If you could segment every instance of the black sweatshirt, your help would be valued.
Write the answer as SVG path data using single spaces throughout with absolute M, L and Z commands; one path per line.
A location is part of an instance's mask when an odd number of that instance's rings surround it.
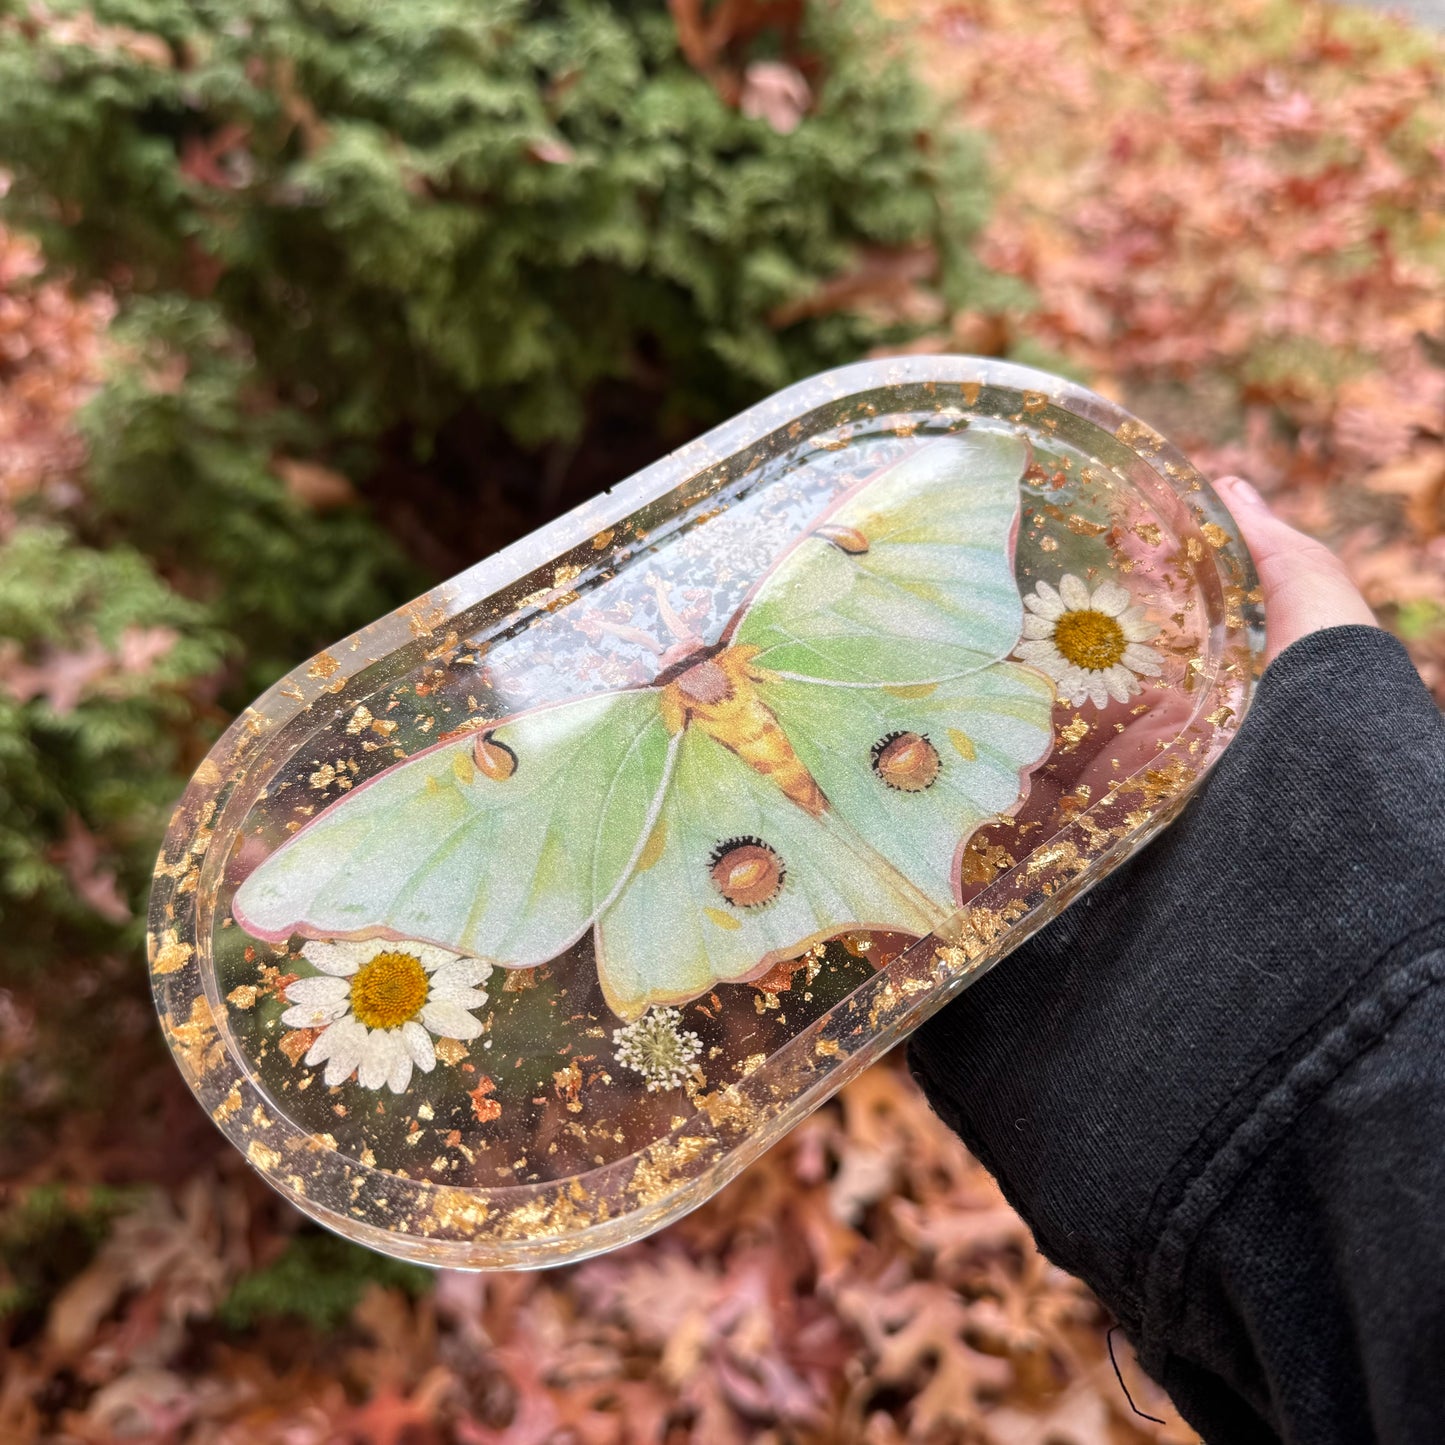
M 1267 668 L 1241 731 L 1174 826 L 921 1028 L 911 1044 L 911 1066 L 935 1108 L 995 1175 L 1049 1257 L 1084 1279 L 1118 1318 L 1142 1362 L 1211 1445 L 1445 1442 L 1445 721 L 1398 643 L 1378 630 L 1350 625 L 1298 641 Z

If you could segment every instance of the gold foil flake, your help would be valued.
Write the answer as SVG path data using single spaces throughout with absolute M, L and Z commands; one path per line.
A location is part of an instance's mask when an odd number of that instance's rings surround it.
M 580 1112 L 583 1107 L 580 1098 L 583 1081 L 581 1067 L 577 1061 L 573 1060 L 562 1070 L 554 1071 L 552 1075 L 554 1091 L 558 1098 L 562 1099 L 569 1112 Z
M 960 390 L 966 407 L 970 409 L 976 407 L 983 386 L 978 382 L 967 382 L 960 384 Z
M 296 683 L 288 683 L 279 688 L 279 695 L 302 704 L 306 701 L 305 694 Z
M 1046 536 L 1039 539 L 1039 549 L 1045 552 L 1051 553 L 1057 550 L 1059 545 L 1058 541 L 1054 538 L 1050 536 Z
M 237 1009 L 248 1010 L 254 1007 L 260 992 L 255 985 L 240 985 L 233 989 L 226 996 L 228 1003 Z
M 1162 541 L 1162 531 L 1158 524 L 1151 522 L 1142 522 L 1134 525 L 1130 530 L 1149 547 L 1154 548 L 1158 547 Z
M 650 1146 L 636 1165 L 626 1190 L 644 1204 L 654 1203 L 669 1194 L 689 1171 L 690 1166 L 718 1148 L 717 1141 L 701 1136 L 683 1136 L 674 1141 L 662 1140 Z
M 252 1140 L 247 1147 L 247 1159 L 257 1168 L 266 1172 L 276 1171 L 283 1161 L 281 1153 L 257 1140 Z
M 729 1084 L 710 1093 L 699 1096 L 697 1102 L 716 1128 L 741 1133 L 749 1132 L 760 1122 L 761 1112 L 756 1104 L 740 1091 L 736 1084 Z
M 814 1054 L 818 1057 L 840 1057 L 842 1053 L 841 1047 L 836 1040 L 820 1036 L 814 1042 Z
M 614 529 L 608 528 L 598 533 L 591 540 L 591 545 L 594 551 L 603 551 L 610 545 L 616 535 Z
M 1203 546 L 1197 538 L 1191 537 L 1185 540 L 1185 551 L 1189 561 L 1197 563 L 1202 560 L 1205 554 Z
M 1232 539 L 1228 533 L 1221 527 L 1213 523 L 1205 523 L 1201 528 L 1201 532 L 1210 546 L 1216 549 L 1221 549 L 1229 545 Z
M 445 608 L 434 606 L 425 611 L 421 610 L 429 598 L 421 598 L 406 611 L 405 616 L 412 635 L 418 639 L 431 636 L 446 620 Z
M 905 1001 L 903 996 L 892 980 L 888 980 L 875 995 L 870 1005 L 868 1019 L 870 1027 L 876 1028 L 881 1019 L 896 1011 Z
M 197 768 L 194 775 L 194 781 L 204 786 L 215 786 L 221 782 L 222 776 L 220 769 L 213 759 L 208 756 L 200 764 Z
M 1072 751 L 1085 739 L 1089 731 L 1089 725 L 1082 715 L 1078 715 L 1069 723 L 1060 728 L 1058 736 L 1064 745 L 1062 750 L 1066 752 Z
M 756 1053 L 746 1057 L 735 1064 L 734 1068 L 741 1078 L 747 1078 L 767 1061 L 766 1053 Z
M 992 883 L 998 875 L 1014 865 L 1016 861 L 1013 855 L 1000 845 L 990 843 L 982 837 L 975 837 L 964 851 L 960 864 L 961 882 L 973 885 L 987 885 Z
M 279 1049 L 288 1059 L 294 1067 L 298 1066 L 320 1033 L 321 1029 L 309 1028 L 289 1031 L 282 1036 L 278 1044 Z
M 197 1079 L 202 1079 L 224 1057 L 224 1050 L 219 1040 L 213 1015 L 205 997 L 197 997 L 192 1004 L 189 1019 L 185 1024 L 176 1024 L 168 1019 L 168 1031 L 172 1049 L 185 1068 Z
M 315 657 L 307 669 L 306 676 L 311 679 L 320 681 L 331 678 L 341 667 L 340 662 L 328 652 L 322 652 Z
M 1145 424 L 1129 418 L 1115 430 L 1115 435 L 1120 441 L 1146 455 L 1156 452 L 1163 444 L 1163 438 Z
M 158 976 L 178 972 L 188 965 L 194 953 L 193 945 L 180 940 L 176 929 L 168 929 L 161 935 L 158 945 L 154 935 L 148 935 L 152 956 L 152 972 Z
M 582 1231 L 593 1222 L 592 1215 L 582 1207 L 588 1196 L 575 1179 L 570 1186 L 558 1189 L 550 1197 L 543 1196 L 513 1209 L 496 1227 L 497 1234 L 503 1239 L 532 1240 Z
M 1020 899 L 1014 899 L 998 910 L 977 906 L 968 908 L 959 922 L 951 931 L 954 944 L 935 950 L 936 972 L 942 978 L 955 977 L 967 972 L 990 951 L 993 944 L 1006 930 L 1011 923 L 1028 911 L 1026 905 Z
M 583 569 L 580 565 L 572 564 L 566 564 L 555 567 L 553 577 L 553 587 L 561 589 L 581 576 Z
M 1223 726 L 1228 720 L 1234 716 L 1234 709 L 1226 705 L 1222 705 L 1207 715 L 1207 721 L 1217 727 Z
M 465 1044 L 458 1040 L 442 1038 L 435 1040 L 433 1047 L 436 1056 L 442 1063 L 452 1066 L 458 1065 L 469 1056 L 469 1051 Z
M 1109 524 L 1090 520 L 1078 515 L 1071 515 L 1067 517 L 1066 524 L 1069 530 L 1076 535 L 1085 536 L 1099 536 L 1108 530 Z
M 219 1124 L 240 1110 L 242 1106 L 241 1086 L 239 1080 L 232 1084 L 231 1089 L 222 1101 L 212 1112 L 212 1119 Z
M 308 782 L 311 789 L 322 790 L 328 787 L 336 780 L 337 772 L 333 764 L 329 763 L 324 763 L 315 771 L 309 775 Z
M 471 1106 L 477 1122 L 482 1123 L 492 1122 L 501 1116 L 502 1111 L 500 1103 L 494 1098 L 488 1097 L 495 1092 L 496 1085 L 489 1075 L 481 1075 L 475 1088 L 468 1092 L 467 1096 L 471 1101 Z
M 358 706 L 345 726 L 345 730 L 348 735 L 356 736 L 367 730 L 374 721 L 371 711 L 364 704 Z
M 1049 398 L 1045 392 L 1026 390 L 1022 394 L 1022 408 L 1025 413 L 1036 414 L 1045 410 L 1049 403 Z

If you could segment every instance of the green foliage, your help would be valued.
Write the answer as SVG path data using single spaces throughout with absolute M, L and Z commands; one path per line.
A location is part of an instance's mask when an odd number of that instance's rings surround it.
M 982 188 L 974 146 L 938 126 L 931 101 L 890 50 L 864 0 L 808 5 L 799 54 L 814 79 L 815 105 L 789 135 L 745 114 L 684 59 L 665 6 L 592 0 L 436 0 L 389 7 L 348 0 L 102 0 L 97 20 L 124 29 L 95 46 L 58 42 L 45 26 L 16 31 L 0 48 L 0 160 L 16 173 L 9 211 L 40 230 L 50 253 L 91 277 L 126 274 L 135 290 L 189 294 L 207 286 L 220 313 L 248 339 L 264 383 L 317 418 L 327 440 L 376 437 L 400 427 L 421 446 L 463 406 L 497 417 L 525 444 L 578 435 L 598 383 L 652 375 L 693 423 L 723 416 L 760 393 L 908 332 L 908 325 L 842 309 L 776 329 L 768 320 L 852 263 L 857 247 L 933 243 L 949 301 L 975 300 L 980 279 L 965 247 L 979 220 Z M 771 30 L 742 42 L 738 61 L 779 54 L 789 37 Z
M 190 594 L 210 601 L 216 621 L 238 637 L 250 666 L 233 699 L 241 704 L 310 653 L 423 589 L 424 577 L 361 509 L 350 504 L 317 512 L 289 493 L 273 461 L 317 447 L 321 426 L 292 407 L 267 404 L 252 394 L 259 384 L 254 363 L 213 304 L 168 296 L 134 298 L 113 330 L 112 358 L 105 384 L 81 420 L 91 454 L 88 483 L 95 510 L 109 531 L 141 547 Z
M 55 1291 L 84 1268 L 105 1236 L 111 1221 L 134 1201 L 134 1191 L 98 1186 L 68 1189 L 57 1185 L 45 1185 L 18 1192 L 0 1210 L 0 1323 L 7 1323 L 47 1302 Z
M 0 546 L 0 738 L 0 919 L 9 969 L 52 956 L 58 944 L 101 946 L 138 938 L 139 925 L 127 921 L 125 897 L 140 898 L 150 875 L 156 839 L 174 798 L 197 708 L 187 689 L 219 666 L 225 643 L 202 606 L 179 595 L 156 576 L 140 553 L 119 545 L 103 552 L 84 546 L 58 524 L 19 525 Z
M 368 1251 L 330 1234 L 309 1231 L 290 1239 L 283 1254 L 272 1265 L 241 1277 L 216 1312 L 222 1323 L 233 1329 L 245 1329 L 269 1317 L 292 1316 L 307 1320 L 320 1332 L 329 1332 L 346 1321 L 369 1284 L 401 1289 L 415 1298 L 431 1289 L 434 1276 L 426 1269 Z

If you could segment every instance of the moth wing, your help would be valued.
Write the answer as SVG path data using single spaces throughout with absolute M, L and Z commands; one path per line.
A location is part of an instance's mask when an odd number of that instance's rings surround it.
M 533 965 L 550 959 L 578 938 L 621 884 L 647 832 L 665 786 L 674 748 L 653 690 L 608 693 L 520 715 L 486 732 L 448 741 L 405 760 L 342 798 L 275 851 L 247 878 L 236 895 L 234 913 L 248 932 L 276 941 L 297 932 L 324 937 L 371 932 L 429 941 L 513 966 Z M 491 740 L 492 773 L 477 767 L 474 749 L 479 735 Z M 504 777 L 509 753 L 516 767 Z
M 925 934 L 935 923 L 924 900 L 876 856 L 870 856 L 829 819 L 816 817 L 785 797 L 773 783 L 696 727 L 685 730 L 657 821 L 627 884 L 598 920 L 596 936 L 599 979 L 609 1006 L 622 1017 L 637 1017 L 648 1005 L 686 1002 L 716 984 L 750 976 L 851 925 Z M 730 903 L 714 880 L 712 867 L 729 844 L 768 848 L 782 867 L 776 897 L 749 905 Z
M 841 821 L 942 908 L 956 907 L 959 855 L 973 833 L 983 824 L 1016 808 L 1029 770 L 1047 757 L 1052 745 L 1053 687 L 1049 680 L 1030 668 L 1002 661 L 944 684 L 894 689 L 843 687 L 786 679 L 760 684 L 760 694 L 777 716 L 797 754 L 819 784 Z M 924 741 L 923 761 L 931 747 L 937 762 L 936 773 L 927 781 L 929 768 L 889 784 L 887 768 L 877 765 L 890 738 L 907 742 L 910 734 Z
M 931 442 L 846 495 L 776 564 L 743 610 L 733 640 L 759 648 L 758 666 L 789 675 L 852 685 L 915 684 L 963 675 L 1002 658 L 1015 646 L 1021 630 L 1022 606 L 1013 569 L 1013 543 L 1019 507 L 1019 481 L 1027 464 L 1028 444 L 1013 433 L 979 430 Z

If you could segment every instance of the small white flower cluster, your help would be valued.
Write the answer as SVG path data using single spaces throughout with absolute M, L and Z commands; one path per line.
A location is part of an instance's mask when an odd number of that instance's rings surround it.
M 645 1078 L 648 1092 L 679 1088 L 685 1081 L 701 1051 L 701 1041 L 695 1033 L 679 1028 L 682 1016 L 677 1007 L 654 1008 L 624 1027 L 614 1031 L 615 1057 L 618 1064 L 636 1071 Z

